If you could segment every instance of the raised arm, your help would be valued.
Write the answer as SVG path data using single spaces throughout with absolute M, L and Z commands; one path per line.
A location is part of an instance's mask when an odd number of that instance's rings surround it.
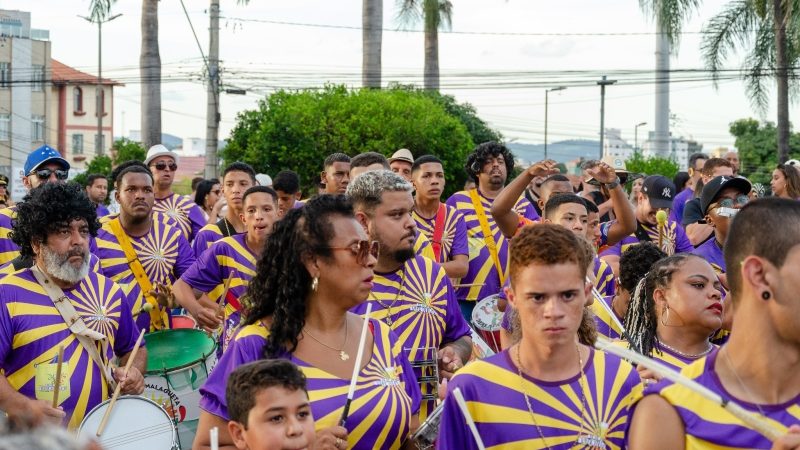
M 514 211 L 514 207 L 526 188 L 535 177 L 545 177 L 558 172 L 555 161 L 551 160 L 544 160 L 534 164 L 524 171 L 502 190 L 493 203 L 491 210 L 492 215 L 504 236 L 509 238 L 514 236 L 518 227 L 519 221 L 519 215 Z
M 607 245 L 613 245 L 632 233 L 636 230 L 636 221 L 633 209 L 624 190 L 619 182 L 619 179 L 614 170 L 611 166 L 605 163 L 601 163 L 587 170 L 588 174 L 598 181 L 604 184 L 609 192 L 610 200 L 613 206 L 613 210 L 616 220 L 609 228 L 607 235 Z

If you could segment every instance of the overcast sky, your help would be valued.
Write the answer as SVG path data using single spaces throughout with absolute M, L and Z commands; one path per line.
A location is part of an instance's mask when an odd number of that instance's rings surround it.
M 443 91 L 478 107 L 479 114 L 512 141 L 543 143 L 544 87 L 566 85 L 568 90 L 550 94 L 549 141 L 573 138 L 597 139 L 599 128 L 599 87 L 586 85 L 606 70 L 623 80 L 622 70 L 653 70 L 655 41 L 653 22 L 643 15 L 636 0 L 454 0 L 453 34 L 440 34 L 440 61 Z M 238 111 L 255 107 L 255 102 L 276 87 L 321 86 L 326 80 L 360 87 L 361 49 L 361 0 L 253 0 L 245 7 L 232 0 L 222 0 L 220 47 L 223 85 L 250 89 L 245 96 L 222 94 L 220 137 L 228 137 Z M 179 0 L 160 0 L 159 9 L 162 74 L 163 131 L 183 137 L 205 137 L 206 94 L 202 79 L 202 58 Z M 735 119 L 760 116 L 750 105 L 740 81 L 724 81 L 716 90 L 708 79 L 697 82 L 673 83 L 671 93 L 671 111 L 675 116 L 672 134 L 696 138 L 708 149 L 733 144 L 727 125 Z M 141 1 L 128 0 L 115 4 L 112 11 L 123 15 L 103 27 L 103 74 L 127 84 L 115 91 L 115 134 L 119 135 L 140 128 L 139 70 Z M 95 75 L 97 68 L 97 27 L 75 16 L 88 14 L 89 0 L 4 0 L 1 8 L 31 11 L 33 28 L 50 29 L 53 59 Z M 384 0 L 384 27 L 392 30 L 383 33 L 384 82 L 421 82 L 423 63 L 423 34 L 399 30 L 396 2 Z M 651 75 L 638 74 L 639 82 L 608 87 L 606 102 L 606 126 L 622 129 L 623 138 L 633 141 L 634 125 L 642 121 L 651 124 L 639 129 L 640 141 L 654 122 L 654 85 L 643 81 Z M 700 34 L 683 34 L 678 53 L 672 60 L 672 69 L 701 69 Z M 208 1 L 183 0 L 204 52 L 208 49 Z M 708 0 L 684 29 L 694 33 L 727 2 L 722 0 Z M 773 94 L 767 119 L 774 121 L 775 105 Z M 731 68 L 739 68 L 738 57 L 727 64 Z M 790 114 L 793 119 L 800 111 L 793 105 Z M 536 86 L 517 87 L 513 84 L 528 82 Z M 504 78 L 485 76 L 498 71 Z M 309 26 L 299 24 L 337 26 L 341 28 Z M 614 36 L 608 33 L 641 33 Z

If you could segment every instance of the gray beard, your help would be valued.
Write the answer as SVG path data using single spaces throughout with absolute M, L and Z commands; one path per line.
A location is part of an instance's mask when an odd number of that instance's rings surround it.
M 69 252 L 62 256 L 58 253 L 50 250 L 45 244 L 40 247 L 41 251 L 42 262 L 46 271 L 50 276 L 59 280 L 74 284 L 77 283 L 87 276 L 89 271 L 90 255 L 88 251 L 83 254 L 83 260 L 81 266 L 77 268 L 73 267 L 68 261 L 70 256 Z

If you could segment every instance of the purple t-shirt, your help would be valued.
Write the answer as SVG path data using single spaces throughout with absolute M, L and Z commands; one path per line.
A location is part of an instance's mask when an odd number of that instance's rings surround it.
M 678 223 L 668 219 L 664 229 L 664 236 L 662 244 L 662 250 L 668 255 L 679 253 L 691 252 L 694 248 L 688 238 L 683 228 Z M 608 247 L 600 253 L 600 257 L 614 255 L 619 256 L 633 245 L 637 245 L 641 242 L 635 233 L 624 238 L 614 246 Z M 658 245 L 658 228 L 656 226 L 639 223 L 653 244 Z
M 451 261 L 455 255 L 469 255 L 469 249 L 467 243 L 467 236 L 466 227 L 462 215 L 454 208 L 445 204 L 445 209 L 444 224 L 441 239 L 441 253 L 439 263 Z M 429 218 L 422 217 L 414 210 L 413 217 L 417 225 L 417 229 L 432 243 L 434 239 L 435 222 L 436 216 Z
M 202 210 L 198 205 L 194 203 L 190 197 L 173 193 L 161 199 L 156 199 L 153 208 L 154 211 L 159 211 L 176 220 L 181 231 L 188 242 L 191 242 L 196 234 L 207 224 L 207 220 Z
M 610 448 L 625 448 L 624 440 L 633 400 L 642 387 L 638 374 L 630 364 L 612 355 L 590 349 L 588 361 L 584 361 L 583 376 L 577 375 L 562 381 L 546 382 L 524 375 L 520 378 L 516 364 L 507 350 L 487 358 L 470 363 L 458 372 L 448 385 L 448 394 L 442 414 L 437 449 L 478 449 L 452 393 L 455 388 L 459 388 L 486 448 L 545 448 L 541 431 L 550 448 L 601 448 L 600 443 Z M 539 427 L 534 425 L 528 406 L 529 401 Z
M 364 314 L 368 303 L 372 304 L 371 317 L 383 321 L 400 337 L 399 344 L 409 356 L 411 362 L 436 359 L 436 352 L 442 345 L 470 335 L 470 327 L 462 315 L 451 284 L 443 268 L 438 264 L 424 257 L 416 256 L 405 263 L 401 269 L 390 273 L 374 273 L 373 288 L 367 301 L 351 309 L 353 313 Z M 423 420 L 435 405 L 431 400 L 422 403 L 419 420 Z M 424 395 L 436 394 L 427 390 L 431 385 L 426 382 L 422 388 Z
M 723 251 L 714 236 L 712 237 L 692 251 L 693 254 L 700 256 L 712 265 L 716 273 L 720 274 L 722 273 L 726 273 L 726 268 Z
M 679 224 L 682 224 L 684 210 L 686 203 L 694 198 L 694 190 L 690 188 L 686 188 L 675 196 L 669 216 L 669 219 Z
M 378 320 L 370 319 L 370 330 L 374 340 L 371 357 L 359 374 L 346 425 L 349 434 L 347 449 L 397 449 L 408 435 L 410 417 L 419 410 L 420 391 L 407 357 L 397 342 L 397 337 L 388 327 Z M 238 366 L 265 358 L 264 347 L 270 333 L 260 322 L 241 328 L 201 389 L 200 409 L 229 421 L 225 391 L 228 377 Z M 307 388 L 316 431 L 337 425 L 342 413 L 351 380 L 339 378 L 319 368 L 314 367 L 290 354 L 281 356 L 298 365 L 307 378 Z
M 224 331 L 220 337 L 221 349 L 225 349 L 239 324 L 241 317 L 241 312 L 235 303 L 240 303 L 247 290 L 248 284 L 256 272 L 257 257 L 249 248 L 246 243 L 246 234 L 240 234 L 224 238 L 216 242 L 196 260 L 186 272 L 180 278 L 194 289 L 207 294 L 210 299 L 224 306 L 225 323 L 223 327 Z M 224 285 L 230 276 L 231 280 L 226 298 L 221 298 L 225 290 Z
M 105 205 L 101 204 L 97 204 L 96 210 L 96 214 L 98 218 L 98 219 L 105 216 L 109 215 L 110 213 L 108 209 Z
M 469 252 L 469 267 L 467 275 L 460 280 L 460 284 L 475 284 L 471 286 L 458 288 L 456 295 L 459 300 L 477 301 L 499 292 L 506 277 L 508 268 L 509 242 L 500 230 L 491 214 L 492 199 L 488 199 L 478 191 L 481 208 L 484 213 L 496 246 L 501 270 L 497 269 L 496 264 L 486 243 L 478 215 L 472 201 L 469 191 L 461 191 L 454 194 L 447 200 L 446 204 L 457 209 L 459 213 L 463 216 L 467 232 Z M 517 201 L 514 209 L 519 215 L 529 220 L 533 221 L 539 218 L 534 208 L 526 198 L 522 197 Z
M 16 207 L 0 208 L 0 264 L 6 263 L 14 259 L 20 254 L 18 246 L 11 240 L 10 235 L 13 228 L 12 220 L 16 217 Z
M 195 238 L 191 245 L 196 258 L 199 258 L 211 245 L 224 237 L 217 224 L 209 224 L 203 227 L 195 236 Z
M 69 329 L 50 298 L 36 280 L 30 269 L 23 269 L 0 279 L 0 368 L 13 388 L 27 397 L 51 400 L 59 345 L 64 344 L 64 356 L 62 368 L 62 383 L 59 396 L 60 405 L 67 414 L 63 424 L 75 429 L 91 409 L 110 396 L 100 368 Z M 131 307 L 121 288 L 110 279 L 91 271 L 76 286 L 62 290 L 88 328 L 107 336 L 108 345 L 103 347 L 103 357 L 108 362 L 114 355 L 121 356 L 131 351 L 139 334 L 131 316 Z

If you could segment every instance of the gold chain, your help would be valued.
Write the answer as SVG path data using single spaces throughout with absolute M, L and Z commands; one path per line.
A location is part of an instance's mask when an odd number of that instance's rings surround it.
M 349 359 L 349 354 L 343 350 L 347 347 L 346 346 L 348 337 L 348 324 L 349 320 L 345 316 L 345 334 L 344 341 L 341 348 L 335 348 L 326 344 L 314 336 L 309 332 L 307 328 L 303 328 L 304 333 L 306 334 L 318 343 L 332 350 L 339 352 L 339 356 L 342 361 L 345 361 Z
M 393 313 L 392 310 L 399 298 L 404 286 L 406 271 L 404 262 L 403 268 L 401 274 L 401 279 L 399 287 L 397 292 L 395 296 L 390 305 L 385 304 L 374 295 L 374 292 L 370 292 L 370 297 L 379 303 L 382 307 L 388 311 L 385 322 L 391 329 L 394 322 L 392 318 Z

